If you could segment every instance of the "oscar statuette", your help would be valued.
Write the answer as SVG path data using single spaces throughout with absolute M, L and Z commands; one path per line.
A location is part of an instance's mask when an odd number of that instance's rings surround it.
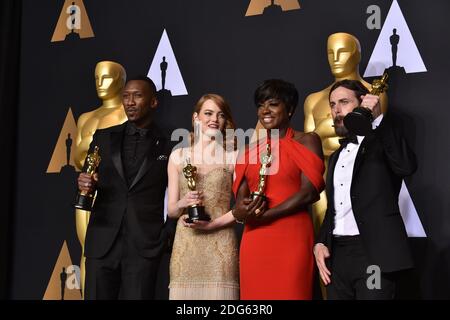
M 356 135 L 365 136 L 371 132 L 372 128 L 373 116 L 371 110 L 363 106 L 357 107 L 351 112 L 345 116 L 343 122 L 348 131 Z M 388 75 L 386 71 L 385 71 L 381 79 L 377 79 L 373 81 L 371 90 L 369 94 L 376 95 L 380 95 L 387 90 L 388 86 L 387 81 Z
M 265 201 L 267 198 L 265 194 L 265 190 L 267 179 L 267 173 L 268 169 L 271 165 L 272 161 L 271 146 L 270 137 L 270 133 L 269 131 L 267 135 L 268 139 L 266 147 L 266 152 L 262 153 L 261 156 L 260 161 L 261 159 L 261 164 L 259 172 L 259 178 L 258 189 L 255 191 L 251 193 L 251 197 L 253 201 L 254 200 L 258 197 L 262 197 Z
M 200 205 L 193 205 L 188 207 L 188 218 L 184 220 L 188 223 L 192 223 L 197 220 L 206 221 L 210 221 L 211 219 L 208 214 L 205 213 L 205 207 Z M 183 169 L 183 174 L 187 181 L 188 187 L 190 191 L 196 191 L 196 182 L 195 180 L 197 172 L 197 168 L 191 165 L 189 160 L 186 160 L 187 164 Z
M 93 203 L 95 192 L 91 193 L 84 191 L 79 191 L 77 194 L 74 206 L 75 208 L 87 211 L 91 211 Z M 101 160 L 101 158 L 99 154 L 99 150 L 98 146 L 95 146 L 94 151 L 87 156 L 86 161 L 87 165 L 84 172 L 92 176 L 96 173 L 98 167 Z

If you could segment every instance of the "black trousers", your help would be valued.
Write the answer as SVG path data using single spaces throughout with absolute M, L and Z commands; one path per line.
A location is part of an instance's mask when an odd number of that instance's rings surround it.
M 375 271 L 378 266 L 372 266 L 368 261 L 360 236 L 345 236 L 341 237 L 334 237 L 330 260 L 331 283 L 326 287 L 328 300 L 390 300 L 394 298 L 395 292 L 395 281 L 397 277 L 397 273 L 385 273 Z
M 136 249 L 124 226 L 123 225 L 118 236 L 109 252 L 103 258 L 86 258 L 85 300 L 114 300 L 118 299 L 131 300 L 147 300 L 154 299 L 155 293 L 156 280 L 161 257 L 149 258 L 142 257 Z

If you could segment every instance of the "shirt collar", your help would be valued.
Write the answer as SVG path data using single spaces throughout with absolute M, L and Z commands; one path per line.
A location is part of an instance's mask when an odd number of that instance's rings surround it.
M 129 135 L 134 135 L 139 134 L 139 136 L 143 137 L 147 136 L 150 130 L 150 127 L 144 128 L 138 128 L 134 123 L 130 122 L 127 123 L 126 134 Z

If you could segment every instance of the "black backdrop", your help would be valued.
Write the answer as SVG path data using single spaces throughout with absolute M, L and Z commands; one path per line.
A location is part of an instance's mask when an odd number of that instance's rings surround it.
M 18 72 L 20 51 L 20 30 L 21 2 L 17 1 L 2 1 L 0 4 L 0 118 L 3 122 L 0 128 L 0 150 L 6 151 L 0 159 L 0 167 L 4 168 L 3 173 L 3 180 L 5 184 L 3 191 L 0 195 L 0 203 L 2 203 L 2 208 L 0 211 L 0 218 L 2 222 L 0 226 L 0 298 L 3 299 L 8 296 L 8 274 L 11 231 L 11 218 L 14 204 L 13 196 L 15 180 L 15 173 L 16 167 L 15 162 L 17 114 L 19 76 Z
M 182 0 L 142 1 L 83 0 L 96 37 L 72 41 L 50 42 L 64 1 L 44 0 L 39 1 L 23 0 L 20 66 L 20 102 L 18 106 L 18 135 L 15 178 L 15 202 L 10 280 L 10 297 L 14 299 L 42 299 L 63 243 L 67 241 L 73 264 L 79 264 L 80 248 L 76 235 L 74 213 L 70 206 L 74 195 L 75 173 L 47 174 L 46 170 L 69 107 L 76 117 L 101 105 L 95 92 L 94 67 L 99 60 L 114 60 L 125 66 L 128 74 L 147 73 L 164 29 L 166 29 L 189 95 L 172 97 L 166 108 L 171 111 L 166 119 L 172 126 L 189 128 L 192 106 L 203 93 L 214 92 L 224 95 L 230 103 L 239 127 L 248 128 L 255 126 L 255 112 L 252 102 L 252 94 L 258 82 L 267 78 L 280 77 L 295 83 L 299 90 L 301 103 L 292 121 L 295 128 L 303 129 L 303 112 L 301 104 L 309 93 L 323 89 L 333 81 L 327 61 L 326 40 L 331 33 L 345 31 L 353 34 L 361 40 L 362 50 L 361 74 L 363 73 L 380 31 L 366 28 L 366 8 L 374 3 L 380 7 L 383 22 L 391 4 L 391 0 L 344 0 L 338 1 L 300 0 L 301 10 L 288 11 L 276 16 L 263 15 L 244 17 L 250 0 L 192 1 Z M 418 268 L 405 281 L 405 297 L 450 298 L 450 203 L 449 199 L 450 183 L 448 129 L 447 123 L 450 116 L 447 97 L 450 44 L 447 39 L 450 34 L 450 27 L 447 19 L 450 3 L 444 0 L 420 1 L 398 1 L 429 72 L 409 74 L 404 78 L 391 83 L 391 109 L 404 115 L 412 144 L 418 155 L 419 169 L 406 183 L 428 236 L 428 239 L 412 239 Z

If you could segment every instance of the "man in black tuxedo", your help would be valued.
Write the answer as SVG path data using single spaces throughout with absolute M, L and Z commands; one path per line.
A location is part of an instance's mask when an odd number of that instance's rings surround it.
M 406 232 L 398 207 L 398 199 L 403 177 L 410 175 L 416 170 L 416 158 L 406 142 L 399 127 L 395 125 L 391 114 L 382 115 L 378 96 L 371 95 L 361 82 L 354 80 L 344 80 L 334 84 L 331 89 L 329 99 L 335 130 L 338 136 L 345 137 L 341 141 L 341 147 L 330 156 L 326 185 L 328 207 L 314 248 L 314 252 L 321 278 L 326 286 L 328 299 L 393 299 L 395 290 L 395 281 L 400 271 L 411 268 L 413 264 Z M 365 106 L 372 111 L 374 120 L 372 126 L 374 130 L 367 136 L 352 136 L 344 126 L 343 120 L 346 115 L 359 105 Z
M 156 87 L 148 77 L 137 77 L 127 82 L 122 94 L 123 104 L 128 120 L 124 124 L 96 131 L 88 153 L 98 146 L 101 159 L 98 171 L 93 177 L 84 173 L 80 174 L 78 180 L 78 190 L 92 191 L 97 189 L 97 194 L 87 230 L 85 245 L 86 267 L 86 284 L 85 295 L 86 299 L 154 299 L 156 277 L 162 255 L 168 243 L 169 237 L 168 232 L 164 226 L 164 200 L 167 183 L 167 160 L 171 150 L 170 141 L 153 121 L 153 115 L 158 102 L 156 98 Z

